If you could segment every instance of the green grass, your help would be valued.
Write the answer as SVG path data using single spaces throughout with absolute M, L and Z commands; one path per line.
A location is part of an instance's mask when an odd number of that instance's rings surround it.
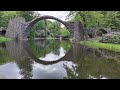
M 120 52 L 120 44 L 113 44 L 107 43 L 103 43 L 96 41 L 91 41 L 93 40 L 89 41 L 80 41 L 80 44 L 93 48 L 99 48 L 113 51 L 118 52 Z
M 2 37 L 0 37 L 0 42 L 12 41 L 11 40 L 13 39 Z

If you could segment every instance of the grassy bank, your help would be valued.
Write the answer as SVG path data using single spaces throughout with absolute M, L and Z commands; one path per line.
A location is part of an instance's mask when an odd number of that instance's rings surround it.
M 113 51 L 118 52 L 120 52 L 120 44 L 113 44 L 107 43 L 103 43 L 96 41 L 91 41 L 93 40 L 89 41 L 81 41 L 80 44 L 93 48 L 99 48 Z
M 13 39 L 2 37 L 0 37 L 0 42 L 12 41 L 11 40 Z

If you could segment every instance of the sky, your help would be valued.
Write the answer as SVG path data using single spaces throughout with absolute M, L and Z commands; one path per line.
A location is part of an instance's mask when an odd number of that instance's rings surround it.
M 37 11 L 42 15 L 40 16 L 45 15 L 50 15 L 58 18 L 65 21 L 65 16 L 67 16 L 69 12 L 70 11 Z

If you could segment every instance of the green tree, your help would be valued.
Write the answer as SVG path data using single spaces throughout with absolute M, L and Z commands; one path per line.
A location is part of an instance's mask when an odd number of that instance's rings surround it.
M 53 28 L 52 26 L 51 31 L 54 35 L 58 35 L 59 33 L 60 28 L 61 30 L 61 23 L 57 21 L 53 21 L 55 22 L 52 22 Z
M 29 21 L 33 19 L 34 17 L 34 13 L 36 12 L 32 11 L 17 11 L 18 16 L 23 17 L 27 20 L 25 21 Z
M 61 28 L 61 23 L 57 21 L 51 22 L 53 21 L 47 20 L 42 20 L 38 22 L 34 25 L 30 34 L 30 38 L 31 36 L 33 38 L 35 34 L 36 31 L 39 30 L 45 30 L 46 34 L 46 37 L 52 36 L 53 37 L 60 34 L 59 33 L 59 32 Z M 50 35 L 47 34 L 50 33 Z
M 67 18 L 72 20 L 70 21 L 73 21 L 80 20 L 84 27 L 87 28 L 99 27 L 100 25 L 100 23 L 102 19 L 103 15 L 98 11 L 71 11 L 68 16 L 70 18 Z
M 77 20 L 81 21 L 82 25 L 83 23 L 84 28 L 104 28 L 102 27 L 106 28 L 110 28 L 114 27 L 120 29 L 120 18 L 119 20 L 120 16 L 120 11 L 70 11 L 70 12 L 67 17 L 67 19 L 71 20 L 72 21 L 76 21 Z
M 105 12 L 107 13 L 101 12 L 104 13 L 103 24 L 104 27 L 110 27 L 110 28 L 114 27 L 120 29 L 120 21 L 119 16 L 120 18 L 120 12 L 118 11 L 107 11 Z
M 64 28 L 60 29 L 59 32 L 60 35 L 68 37 L 70 36 L 70 33 L 66 28 L 65 26 Z
M 17 11 L 1 11 L 0 14 L 0 27 L 7 27 L 9 20 L 14 18 L 14 17 L 18 16 L 16 12 Z

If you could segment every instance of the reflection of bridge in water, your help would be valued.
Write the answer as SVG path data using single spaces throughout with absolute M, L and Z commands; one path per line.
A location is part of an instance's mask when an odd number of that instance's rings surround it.
M 99 55 L 99 52 L 102 56 L 107 57 L 109 54 L 106 56 L 105 56 L 104 52 L 105 54 L 105 51 L 97 50 L 97 51 L 95 50 L 94 52 L 93 48 L 91 52 L 91 49 L 87 48 L 84 46 L 75 44 L 71 44 L 71 45 L 70 49 L 66 52 L 65 56 L 64 56 L 57 60 L 53 61 L 45 60 L 41 60 L 37 57 L 36 56 L 35 54 L 29 46 L 29 43 L 25 41 L 20 41 L 16 42 L 15 41 L 11 42 L 6 42 L 4 46 L 5 46 L 7 50 L 11 57 L 12 56 L 17 62 L 17 60 L 21 61 L 20 60 L 24 61 L 22 60 L 26 60 L 26 58 L 30 60 L 32 60 L 36 62 L 44 65 L 55 64 L 62 61 L 71 61 L 75 63 L 76 62 L 80 60 L 81 59 L 82 61 L 82 58 L 86 56 L 87 58 L 88 54 L 92 56 L 95 56 L 95 52 L 96 54 L 98 53 Z M 46 48 L 45 45 L 46 47 L 46 43 L 44 42 L 38 42 L 36 43 L 35 41 L 36 45 L 38 45 L 42 48 Z M 38 54 L 40 52 L 39 50 Z M 100 56 L 99 58 L 101 58 Z
M 46 65 L 53 64 L 63 61 L 77 61 L 77 57 L 79 57 L 79 54 L 82 53 L 82 50 L 79 49 L 82 49 L 81 46 L 77 46 L 76 44 L 71 44 L 71 45 L 70 49 L 66 52 L 65 56 L 64 56 L 57 60 L 53 61 L 48 61 L 50 60 L 47 61 L 41 60 L 38 58 L 37 58 L 28 45 L 28 42 L 24 41 L 20 41 L 18 42 L 6 42 L 5 45 L 6 43 L 6 48 L 10 55 L 11 56 L 17 60 L 24 60 L 25 57 L 26 59 L 26 57 L 31 59 L 38 63 L 40 63 Z M 45 44 L 46 43 L 39 43 L 40 46 L 44 48 Z
M 64 56 L 57 60 L 53 61 L 48 61 L 50 60 L 47 61 L 41 60 L 37 57 L 35 56 L 34 51 L 33 53 L 28 45 L 28 42 L 24 41 L 19 41 L 17 42 L 7 42 L 5 43 L 7 51 L 9 52 L 10 56 L 11 56 L 17 60 L 22 60 L 27 57 L 28 58 L 29 58 L 35 61 L 36 62 L 46 65 L 53 64 L 57 63 L 61 61 L 74 61 L 72 62 L 77 61 L 77 56 L 79 59 L 80 54 L 83 52 L 82 48 L 83 47 L 76 44 L 71 44 L 71 45 L 70 49 L 66 52 L 65 56 Z M 45 46 L 45 43 L 41 42 L 43 43 L 36 43 L 38 44 L 42 47 L 45 48 L 42 46 Z
M 37 63 L 38 65 L 38 62 L 40 66 L 40 63 L 42 67 L 46 67 L 48 64 L 48 68 L 50 66 L 56 67 L 54 65 L 60 64 L 62 66 L 62 65 L 64 62 L 65 61 L 71 62 L 77 65 L 75 73 L 79 73 L 77 74 L 80 75 L 75 77 L 81 78 L 85 78 L 89 77 L 86 75 L 92 75 L 98 77 L 96 76 L 102 75 L 107 77 L 107 76 L 112 78 L 113 77 L 119 77 L 119 73 L 117 75 L 116 72 L 119 72 L 120 69 L 120 64 L 116 62 L 117 61 L 119 60 L 120 54 L 113 54 L 112 52 L 105 50 L 97 49 L 91 49 L 84 46 L 79 45 L 75 44 L 71 44 L 71 48 L 68 51 L 65 56 L 56 61 L 47 61 L 41 60 L 36 57 L 36 54 L 33 53 L 32 49 L 30 49 L 28 42 L 22 41 L 20 42 L 6 42 L 5 45 L 4 44 L 1 46 L 4 46 L 8 52 L 12 58 L 13 57 L 15 60 L 15 62 L 20 70 L 20 74 L 21 74 L 23 78 L 31 78 L 33 74 L 34 68 L 34 66 L 33 65 Z M 35 44 L 42 46 L 40 47 L 45 48 L 44 46 L 46 46 L 45 43 L 41 43 L 41 45 L 39 42 Z M 70 74 L 68 70 L 70 68 L 68 66 L 67 69 L 64 67 L 65 69 L 69 76 L 76 76 L 74 75 L 69 75 Z M 108 61 L 106 58 L 106 57 L 110 59 Z M 114 61 L 115 58 L 116 61 Z M 113 57 L 114 59 L 112 59 Z M 49 70 L 50 72 L 50 69 Z
M 105 56 L 104 52 L 105 54 L 105 51 L 97 50 L 98 51 L 91 49 L 87 48 L 84 46 L 75 44 L 71 44 L 71 45 L 70 49 L 66 52 L 65 56 L 64 56 L 57 60 L 53 61 L 45 60 L 41 60 L 37 57 L 36 56 L 29 46 L 28 44 L 29 44 L 28 42 L 24 41 L 19 41 L 17 42 L 6 42 L 4 46 L 5 46 L 7 50 L 11 57 L 12 56 L 17 62 L 17 60 L 21 61 L 20 60 L 24 61 L 22 60 L 26 60 L 26 58 L 30 60 L 32 60 L 36 62 L 44 65 L 55 64 L 62 61 L 71 61 L 75 63 L 75 62 L 79 62 L 78 61 L 86 56 L 87 57 L 89 55 L 93 57 L 95 56 L 96 58 L 95 54 L 98 54 L 96 53 L 103 55 L 101 56 L 107 57 L 109 54 L 106 56 Z M 42 46 L 40 47 L 45 48 L 46 44 L 46 43 L 41 42 L 37 42 L 36 44 Z M 101 58 L 100 56 L 99 58 Z
M 74 54 L 73 50 L 74 51 L 73 47 L 71 46 L 70 50 L 65 54 L 66 55 L 61 58 L 57 60 L 53 61 L 46 60 L 45 62 L 45 60 L 41 60 L 36 57 L 29 49 L 27 46 L 25 49 L 28 53 L 29 57 L 30 55 L 31 57 L 35 62 L 40 63 L 44 65 L 54 64 L 62 61 L 69 61 L 73 60 L 71 61 L 75 60 L 73 53 Z M 72 55 L 73 58 L 71 58 Z M 77 52 L 76 51 L 76 53 L 77 53 Z

